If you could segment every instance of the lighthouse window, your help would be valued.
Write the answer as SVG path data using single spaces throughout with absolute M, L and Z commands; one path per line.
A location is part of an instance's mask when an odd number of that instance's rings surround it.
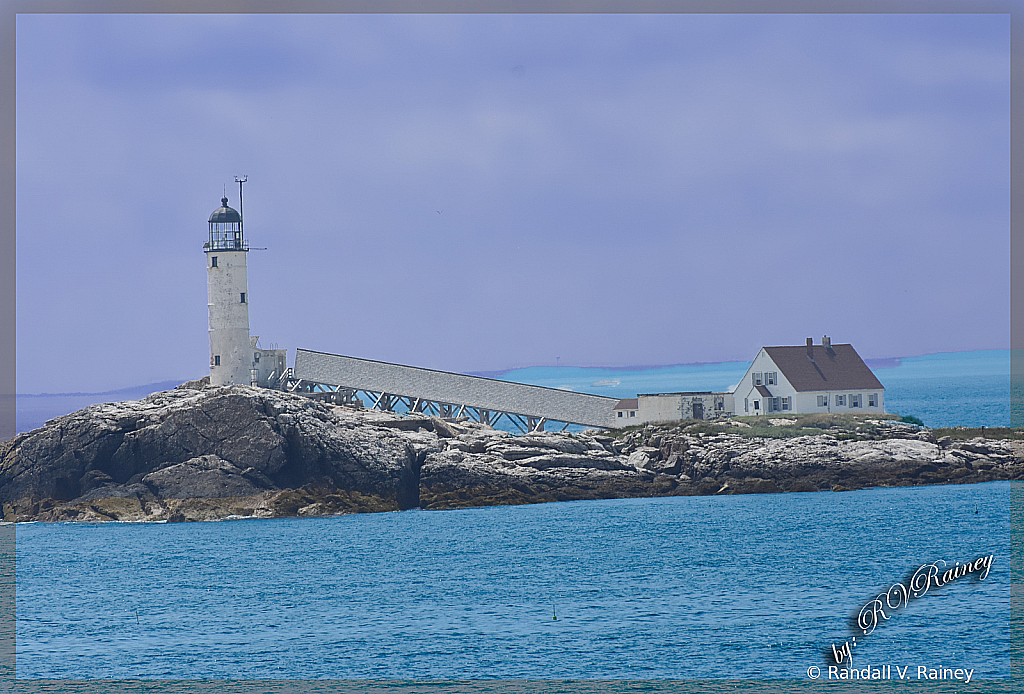
M 217 355 L 214 358 L 214 364 L 215 366 L 219 366 L 220 364 L 220 357 L 221 356 Z
M 246 303 L 246 295 L 245 293 L 241 293 L 241 303 Z
M 218 259 L 216 256 L 212 256 L 211 259 L 211 267 L 218 267 Z

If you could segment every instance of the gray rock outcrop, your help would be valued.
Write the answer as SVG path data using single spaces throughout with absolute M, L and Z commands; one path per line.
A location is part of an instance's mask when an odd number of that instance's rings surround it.
M 358 506 L 373 510 L 402 507 L 401 484 L 410 484 L 410 468 L 416 465 L 417 453 L 400 431 L 374 425 L 374 417 L 360 417 L 300 396 L 247 387 L 211 387 L 193 383 L 177 389 L 155 394 L 139 401 L 95 405 L 48 422 L 46 426 L 0 445 L 0 499 L 6 517 L 89 518 L 99 498 L 136 498 L 144 516 L 174 516 L 166 502 L 173 500 L 246 498 L 251 515 L 279 515 L 274 503 L 275 493 L 306 486 L 340 490 L 358 496 Z
M 547 433 L 512 436 L 469 421 L 453 421 L 333 406 L 299 395 L 242 386 L 212 387 L 201 379 L 137 401 L 92 406 L 0 444 L 0 499 L 4 520 L 205 520 L 236 516 L 279 517 L 422 508 L 431 509 L 585 499 L 674 495 L 843 490 L 882 485 L 895 486 L 1024 478 L 1023 441 L 1003 439 L 936 440 L 929 431 L 890 422 L 872 436 L 832 432 L 787 438 L 753 438 L 729 431 L 706 434 L 689 427 L 646 427 L 616 435 Z

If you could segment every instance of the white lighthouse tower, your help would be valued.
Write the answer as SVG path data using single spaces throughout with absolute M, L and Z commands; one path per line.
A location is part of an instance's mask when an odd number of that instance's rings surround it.
M 209 241 L 203 246 L 207 258 L 210 354 L 210 379 L 212 385 L 251 385 L 254 354 L 249 329 L 246 261 L 248 246 L 243 236 L 241 213 L 228 206 L 228 197 L 223 197 L 221 206 L 212 213 L 209 219 Z

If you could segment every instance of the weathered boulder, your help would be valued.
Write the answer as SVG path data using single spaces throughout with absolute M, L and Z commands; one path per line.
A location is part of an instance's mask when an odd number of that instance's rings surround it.
M 140 483 L 156 498 L 233 498 L 315 484 L 386 499 L 397 508 L 415 497 L 417 460 L 422 457 L 398 431 L 375 425 L 382 417 L 363 418 L 299 395 L 242 386 L 214 387 L 194 382 L 138 401 L 96 405 L 47 423 L 45 427 L 20 435 L 0 445 L 0 501 L 5 507 L 4 518 L 49 499 L 53 508 L 87 495 L 125 498 L 126 490 Z
M 153 492 L 154 496 L 166 499 L 239 497 L 252 495 L 274 487 L 273 482 L 254 468 L 243 469 L 214 455 L 205 455 L 184 462 L 169 466 L 143 476 L 141 482 Z

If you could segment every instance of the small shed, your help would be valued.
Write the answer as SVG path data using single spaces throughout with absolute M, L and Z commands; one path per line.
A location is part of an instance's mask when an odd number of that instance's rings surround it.
M 632 424 L 637 424 L 638 402 L 637 398 L 621 399 L 614 408 L 615 426 L 628 426 Z

